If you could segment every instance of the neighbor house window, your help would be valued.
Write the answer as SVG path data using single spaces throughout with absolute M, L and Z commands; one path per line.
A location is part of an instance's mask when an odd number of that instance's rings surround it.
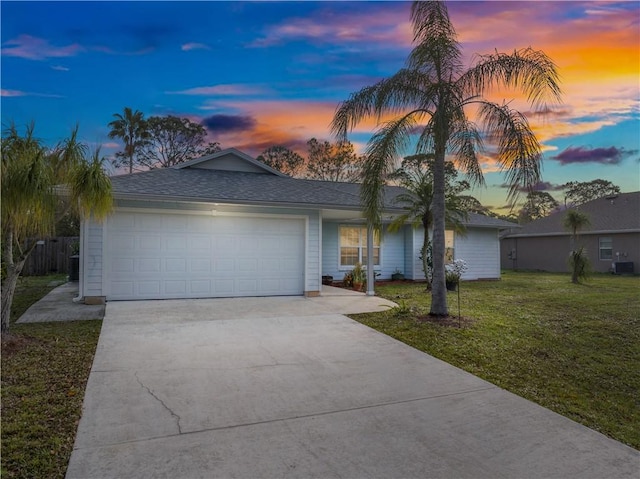
M 453 262 L 455 258 L 454 255 L 454 231 L 450 230 L 445 230 L 445 265 Z
M 367 257 L 367 228 L 358 226 L 340 226 L 340 267 L 346 267 L 353 266 L 358 262 L 366 265 Z M 380 239 L 378 233 L 374 233 L 373 243 L 374 245 L 373 253 L 374 265 L 379 266 L 380 262 Z
M 607 237 L 602 237 L 604 238 L 599 238 L 599 260 L 612 260 L 613 256 L 612 239 Z

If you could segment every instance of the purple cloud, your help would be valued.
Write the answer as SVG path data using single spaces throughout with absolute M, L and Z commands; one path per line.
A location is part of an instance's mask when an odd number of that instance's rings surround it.
M 619 148 L 612 146 L 608 148 L 596 148 L 590 149 L 583 147 L 569 147 L 559 154 L 550 158 L 561 163 L 560 165 L 588 163 L 598 163 L 606 165 L 616 165 L 622 162 L 625 157 L 636 154 L 637 150 L 628 151 L 623 148 Z
M 55 94 L 50 94 L 33 92 L 29 92 L 18 90 L 1 89 L 0 96 L 5 97 L 13 97 L 32 96 L 50 98 L 63 98 L 63 96 Z
M 23 91 L 15 90 L 1 89 L 0 92 L 0 96 L 5 97 L 16 97 L 25 96 L 29 95 L 27 93 Z
M 564 188 L 562 185 L 554 184 L 550 182 L 540 181 L 533 186 L 533 191 L 560 191 Z M 502 188 L 509 188 L 512 186 L 506 183 L 503 183 L 499 186 Z M 529 190 L 523 187 L 518 187 L 518 191 L 524 192 L 528 192 Z
M 181 50 L 184 51 L 198 50 L 199 49 L 210 50 L 210 48 L 208 45 L 201 43 L 194 42 L 190 42 L 182 45 L 181 46 Z
M 49 58 L 56 58 L 73 56 L 85 49 L 78 44 L 73 44 L 61 47 L 50 45 L 48 40 L 27 35 L 21 35 L 16 38 L 5 42 L 1 49 L 2 56 L 10 56 L 33 60 L 43 60 Z
M 256 120 L 250 116 L 217 114 L 207 117 L 202 120 L 202 124 L 210 131 L 218 133 L 249 130 L 256 125 Z

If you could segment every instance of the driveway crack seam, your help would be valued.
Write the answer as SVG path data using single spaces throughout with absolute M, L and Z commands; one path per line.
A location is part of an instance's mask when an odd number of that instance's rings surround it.
M 178 429 L 178 434 L 183 434 L 180 423 L 181 418 L 160 398 L 147 386 L 142 382 L 138 376 L 137 370 L 134 374 L 137 381 L 140 385 L 143 388 L 155 399 L 176 419 L 176 425 Z

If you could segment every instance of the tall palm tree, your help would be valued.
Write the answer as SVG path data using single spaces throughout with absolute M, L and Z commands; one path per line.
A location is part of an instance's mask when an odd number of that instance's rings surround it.
M 107 125 L 112 129 L 109 133 L 109 138 L 119 138 L 123 140 L 124 144 L 124 151 L 122 155 L 128 160 L 129 173 L 133 173 L 134 158 L 137 150 L 148 136 L 144 114 L 137 110 L 134 113 L 131 108 L 125 107 L 122 114 L 117 113 L 113 115 L 116 119 Z
M 484 98 L 492 87 L 516 87 L 524 92 L 534 110 L 543 111 L 548 108 L 547 102 L 560 102 L 560 90 L 555 65 L 544 53 L 530 49 L 517 50 L 510 54 L 496 53 L 480 56 L 470 68 L 463 69 L 461 50 L 445 4 L 438 1 L 414 2 L 411 9 L 415 45 L 406 62 L 406 66 L 391 77 L 354 93 L 338 107 L 332 122 L 332 130 L 339 140 L 345 140 L 349 131 L 365 119 L 373 117 L 379 121 L 379 127 L 368 143 L 362 190 L 363 209 L 370 225 L 380 229 L 383 203 L 383 186 L 396 158 L 411 142 L 414 132 L 418 130 L 416 153 L 435 153 L 433 211 L 433 258 L 434 272 L 430 315 L 448 316 L 445 282 L 444 256 L 445 252 L 445 215 L 444 166 L 447 153 L 453 155 L 457 165 L 474 184 L 484 184 L 478 153 L 483 147 L 483 137 L 497 146 L 496 156 L 509 184 L 509 200 L 515 200 L 521 187 L 531 189 L 540 179 L 541 148 L 524 115 L 512 109 L 508 103 L 499 104 Z M 469 108 L 476 108 L 477 123 L 471 121 L 468 116 Z M 385 116 L 394 116 L 391 120 L 381 122 Z
M 406 211 L 394 219 L 388 226 L 389 232 L 397 232 L 407 221 L 415 228 L 422 226 L 424 230 L 421 257 L 427 285 L 427 289 L 431 289 L 431 274 L 432 266 L 429 234 L 433 221 L 433 155 L 418 155 L 405 158 L 402 167 L 390 176 L 408 191 L 393 198 L 394 202 L 402 207 Z M 462 221 L 468 216 L 459 193 L 470 186 L 465 181 L 453 183 L 453 179 L 458 175 L 452 162 L 447 162 L 445 168 L 445 222 L 458 233 L 463 233 L 467 230 Z
M 570 253 L 570 264 L 572 271 L 572 276 L 571 281 L 575 284 L 579 283 L 580 279 L 586 279 L 589 267 L 589 261 L 583 246 L 578 247 L 578 241 L 579 231 L 590 225 L 589 217 L 584 213 L 574 210 L 569 210 L 566 214 L 564 220 L 564 227 L 573 233 L 571 238 L 572 244 L 572 249 Z
M 2 201 L 1 206 L 2 232 L 2 260 L 4 272 L 2 283 L 1 312 L 1 329 L 3 333 L 8 331 L 11 306 L 16 285 L 27 258 L 39 240 L 53 233 L 55 223 L 70 210 L 75 210 L 82 218 L 90 215 L 102 219 L 110 210 L 112 202 L 111 184 L 96 153 L 91 161 L 85 159 L 86 146 L 77 141 L 77 127 L 70 137 L 51 150 L 44 147 L 34 135 L 33 123 L 22 136 L 12 124 L 3 134 L 1 148 Z M 65 198 L 65 207 L 60 208 L 60 198 Z

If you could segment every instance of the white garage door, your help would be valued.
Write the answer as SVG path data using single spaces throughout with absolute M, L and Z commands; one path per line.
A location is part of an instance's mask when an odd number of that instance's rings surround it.
M 106 238 L 106 275 L 107 299 L 114 300 L 289 295 L 301 295 L 304 289 L 304 247 L 305 225 L 303 219 L 286 219 L 278 218 L 117 212 L 108 219 Z

